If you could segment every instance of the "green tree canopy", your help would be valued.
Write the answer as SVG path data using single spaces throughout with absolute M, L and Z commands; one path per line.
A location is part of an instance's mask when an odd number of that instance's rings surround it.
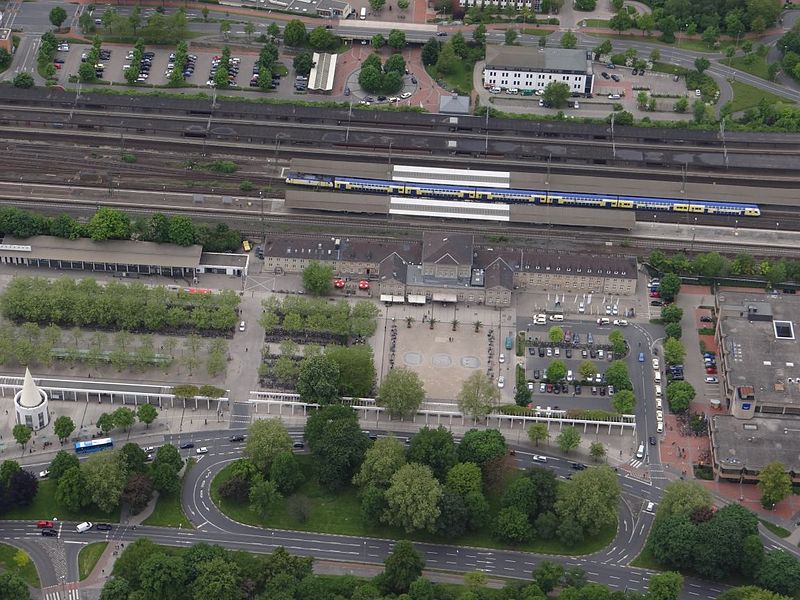
M 611 402 L 615 411 L 620 414 L 633 414 L 636 402 L 635 396 L 631 390 L 621 390 L 615 394 Z
M 666 391 L 667 400 L 671 411 L 677 413 L 686 412 L 694 399 L 696 394 L 695 390 L 692 385 L 685 381 L 673 381 L 668 384 Z
M 443 482 L 452 467 L 457 463 L 458 459 L 457 451 L 452 432 L 440 426 L 436 428 L 424 427 L 413 436 L 408 451 L 408 461 L 429 466 L 437 479 Z
M 567 103 L 571 95 L 571 92 L 568 84 L 561 82 L 551 81 L 545 88 L 542 98 L 546 106 L 553 108 L 563 108 Z
M 380 586 L 386 593 L 403 594 L 407 592 L 412 583 L 420 577 L 425 565 L 423 558 L 410 541 L 402 540 L 395 543 L 392 552 L 384 561 L 385 570 L 380 582 Z
M 664 357 L 667 364 L 673 365 L 682 363 L 685 356 L 685 349 L 679 340 L 671 337 L 664 340 Z
M 599 531 L 616 523 L 620 492 L 620 488 L 617 476 L 612 468 L 604 466 L 597 466 L 576 473 L 569 484 L 563 487 L 556 504 L 556 513 L 564 520 L 574 520 L 590 535 L 596 535 Z
M 267 474 L 275 457 L 282 452 L 292 452 L 292 440 L 284 424 L 278 419 L 259 419 L 249 426 L 244 455 L 251 460 L 262 475 Z
M 383 489 L 388 488 L 392 477 L 406 462 L 404 446 L 396 437 L 391 436 L 378 438 L 366 452 L 364 460 L 358 472 L 353 479 L 354 484 L 362 487 L 373 486 Z
M 303 361 L 297 382 L 297 391 L 303 401 L 321 404 L 328 404 L 337 400 L 340 386 L 340 375 L 338 363 L 327 355 L 316 355 Z
M 673 273 L 667 273 L 661 278 L 661 282 L 659 286 L 659 291 L 662 299 L 666 302 L 672 302 L 677 296 L 680 290 L 681 285 L 681 281 L 679 276 Z
M 57 417 L 54 423 L 54 431 L 60 441 L 64 442 L 72 433 L 75 429 L 75 425 L 72 419 L 67 416 L 63 415 L 58 417 Z
M 419 377 L 415 372 L 408 369 L 398 368 L 388 372 L 380 386 L 377 397 L 378 404 L 386 408 L 392 418 L 401 417 L 409 417 L 415 415 L 425 398 L 425 392 L 423 384 Z
M 579 432 L 574 426 L 568 426 L 563 428 L 561 432 L 557 437 L 557 442 L 559 447 L 563 452 L 567 453 L 577 448 L 580 444 L 581 437 Z
M 319 479 L 322 486 L 334 490 L 350 482 L 363 461 L 369 440 L 362 431 L 355 412 L 352 408 L 340 405 L 331 405 L 318 410 L 309 416 L 305 429 L 305 437 L 313 454 L 317 459 L 319 467 Z
M 301 21 L 296 19 L 288 22 L 284 28 L 283 33 L 284 42 L 287 46 L 294 47 L 300 47 L 306 44 L 307 40 L 307 36 L 305 24 Z
M 459 409 L 463 414 L 475 418 L 483 418 L 491 412 L 493 405 L 499 401 L 500 397 L 500 392 L 496 385 L 487 377 L 483 371 L 476 371 L 465 380 L 457 397 Z
M 439 502 L 442 495 L 441 484 L 437 481 L 429 467 L 412 463 L 400 467 L 391 479 L 390 486 L 386 492 L 385 496 L 388 506 L 382 520 L 392 525 L 403 527 L 408 533 L 419 530 L 426 530 L 432 532 L 436 531 L 436 523 L 440 513 Z
M 305 290 L 314 295 L 319 296 L 324 296 L 329 294 L 332 288 L 333 268 L 331 265 L 325 265 L 317 261 L 311 261 L 303 271 L 303 285 Z
M 472 429 L 465 433 L 460 444 L 458 446 L 458 454 L 460 462 L 471 462 L 476 464 L 482 468 L 488 463 L 506 454 L 506 444 L 505 439 L 499 431 L 494 429 L 479 430 L 477 429 Z
M 779 461 L 773 461 L 768 464 L 760 471 L 758 486 L 762 493 L 761 502 L 763 507 L 770 509 L 779 502 L 792 494 L 792 481 L 785 465 Z
M 565 379 L 567 374 L 567 369 L 566 364 L 563 360 L 556 359 L 549 364 L 546 371 L 546 377 L 549 382 L 559 382 Z

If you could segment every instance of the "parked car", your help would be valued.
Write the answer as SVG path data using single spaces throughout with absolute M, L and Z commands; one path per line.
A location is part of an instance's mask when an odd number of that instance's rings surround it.
M 207 447 L 201 447 L 196 449 L 196 454 L 200 455 L 208 453 L 208 451 Z
M 229 442 L 241 442 L 245 440 L 245 436 L 240 434 L 235 434 L 237 435 L 234 435 L 229 438 Z
M 192 442 L 185 442 L 179 445 L 180 449 L 189 449 L 194 448 L 194 443 Z
M 504 388 L 505 382 L 505 378 L 504 376 L 500 376 L 498 379 L 497 383 L 499 388 Z
M 54 522 L 49 520 L 40 520 L 36 522 L 36 527 L 39 528 L 50 528 L 50 529 L 54 528 Z
M 719 383 L 719 381 L 718 377 L 714 376 L 709 376 L 705 377 L 705 383 L 715 384 Z
M 100 531 L 109 531 L 112 529 L 112 525 L 108 523 L 97 523 L 94 528 Z

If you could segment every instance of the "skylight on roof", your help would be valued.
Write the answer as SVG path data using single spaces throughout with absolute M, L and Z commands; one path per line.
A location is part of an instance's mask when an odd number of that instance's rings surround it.
M 795 336 L 793 328 L 793 323 L 790 321 L 777 321 L 773 321 L 775 337 L 781 339 L 787 339 L 794 340 Z

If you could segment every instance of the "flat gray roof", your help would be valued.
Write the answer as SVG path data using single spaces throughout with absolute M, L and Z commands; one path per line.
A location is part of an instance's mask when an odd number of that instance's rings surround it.
M 523 46 L 502 46 L 488 45 L 486 51 L 487 55 L 485 69 L 504 69 L 522 71 L 562 72 L 581 73 L 591 73 L 591 64 L 588 60 L 586 50 L 575 49 L 547 48 L 542 49 Z
M 219 266 L 244 268 L 247 263 L 247 255 L 238 253 L 208 253 L 202 252 L 200 259 L 200 266 Z
M 338 55 L 325 53 L 313 53 L 313 66 L 310 73 L 308 86 L 309 90 L 332 91 Z
M 800 427 L 800 419 L 759 417 L 748 420 L 742 420 L 730 415 L 716 415 L 711 418 L 712 436 L 716 461 L 725 469 L 744 469 L 757 472 L 770 463 L 777 460 L 784 464 L 788 472 L 800 472 L 800 437 L 796 434 Z
M 184 247 L 172 244 L 162 244 L 151 242 L 116 240 L 96 241 L 86 238 L 71 240 L 50 236 L 36 236 L 22 239 L 6 235 L 0 247 L 0 256 L 80 262 L 90 262 L 111 264 L 193 268 L 199 266 L 202 249 L 201 244 Z
M 719 324 L 725 362 L 726 379 L 732 388 L 752 386 L 757 403 L 779 404 L 800 406 L 800 320 L 800 297 L 787 294 L 768 294 L 755 290 L 751 292 L 739 292 L 723 290 L 718 296 Z M 773 321 L 787 321 L 793 324 L 795 339 L 777 338 Z

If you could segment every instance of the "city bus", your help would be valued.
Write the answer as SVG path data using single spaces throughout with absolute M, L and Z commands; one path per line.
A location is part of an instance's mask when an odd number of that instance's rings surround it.
M 113 442 L 112 438 L 101 438 L 99 439 L 78 442 L 74 443 L 74 447 L 76 454 L 87 454 L 113 448 Z

